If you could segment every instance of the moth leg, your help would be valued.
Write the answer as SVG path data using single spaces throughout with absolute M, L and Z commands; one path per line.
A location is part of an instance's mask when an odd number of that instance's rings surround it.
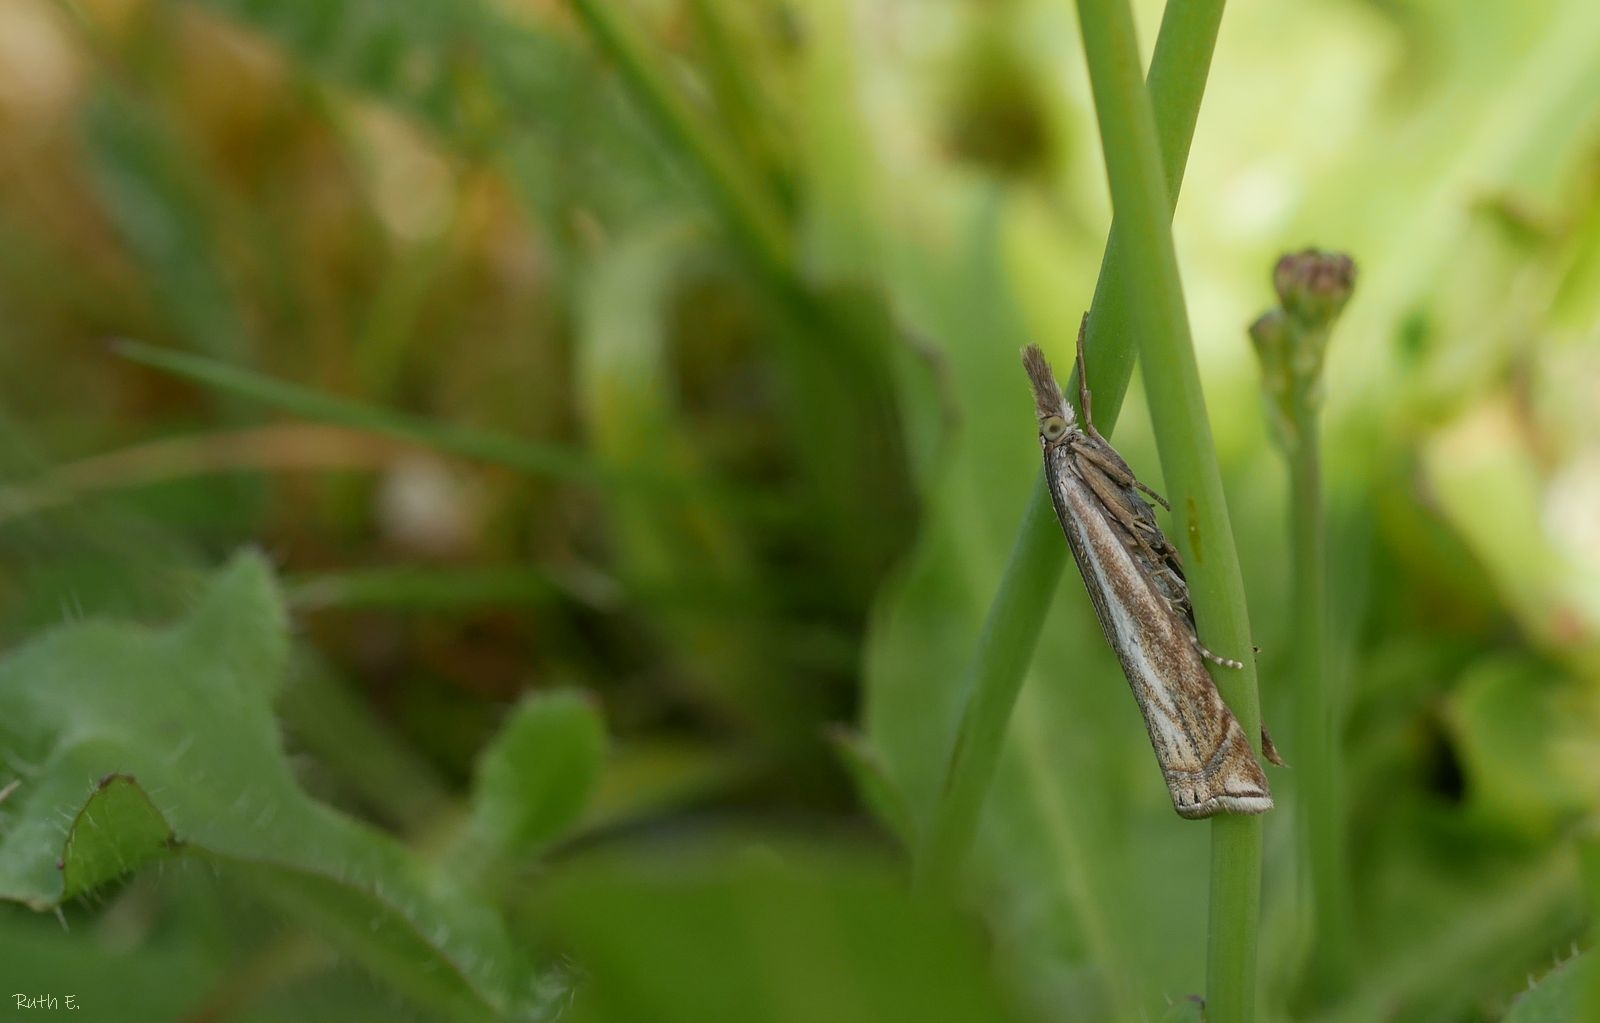
M 1171 513 L 1171 507 L 1167 500 L 1160 494 L 1136 478 L 1131 481 L 1132 485 L 1159 504 L 1167 511 Z
M 1136 477 L 1129 466 L 1096 434 L 1095 439 L 1100 440 L 1101 444 L 1081 443 L 1075 446 L 1075 452 L 1099 468 L 1115 482 L 1125 487 L 1130 486 L 1138 489 L 1170 512 L 1171 507 L 1164 497 L 1142 482 Z
M 1134 480 L 1131 471 L 1105 442 L 1089 441 L 1072 443 L 1071 450 L 1079 476 L 1086 482 L 1104 507 L 1112 513 L 1124 528 L 1158 536 L 1161 531 L 1148 507 L 1128 491 L 1128 484 Z
M 1079 397 L 1084 429 L 1089 436 L 1099 441 L 1109 450 L 1109 446 L 1094 426 L 1092 414 L 1092 394 L 1087 382 L 1084 348 L 1088 311 L 1081 318 L 1076 340 L 1076 356 L 1079 379 Z M 1125 462 L 1111 450 L 1109 459 L 1097 448 L 1086 445 L 1083 449 L 1095 461 L 1103 466 L 1114 479 L 1126 486 L 1131 485 L 1154 500 L 1170 513 L 1171 507 L 1164 497 L 1137 479 Z
M 1186 593 L 1186 583 L 1175 567 L 1179 562 L 1178 554 L 1161 531 L 1148 507 L 1133 498 L 1106 473 L 1101 470 L 1101 463 L 1091 458 L 1078 466 L 1080 477 L 1121 529 L 1124 543 L 1142 557 L 1147 572 L 1167 577 L 1175 592 Z
M 1117 487 L 1100 474 L 1089 471 L 1081 476 L 1116 525 L 1123 544 L 1138 558 L 1145 573 L 1169 582 L 1162 590 L 1186 595 L 1186 583 L 1181 572 L 1177 553 L 1160 529 L 1148 507 L 1130 497 L 1125 489 Z
M 1193 614 L 1186 581 L 1183 577 L 1167 567 L 1163 566 L 1154 573 L 1158 578 L 1166 581 L 1165 598 L 1175 613 L 1189 623 L 1192 630 Z
M 1202 658 L 1223 667 L 1241 670 L 1244 666 L 1241 661 L 1216 654 L 1203 644 L 1199 638 L 1192 605 L 1189 599 L 1186 581 L 1173 580 L 1181 595 L 1181 600 L 1167 599 L 1169 606 L 1182 621 L 1185 627 L 1192 645 Z
M 1223 667 L 1234 669 L 1242 669 L 1244 665 L 1241 661 L 1216 654 L 1199 640 L 1192 604 L 1189 598 L 1186 581 L 1164 567 L 1152 575 L 1166 578 L 1172 592 L 1162 594 L 1169 610 L 1184 628 L 1191 645 L 1202 658 Z
M 1221 666 L 1241 670 L 1244 666 L 1241 661 L 1223 657 L 1211 651 L 1203 645 L 1196 634 L 1191 630 L 1190 639 L 1197 651 L 1203 658 Z
M 1139 509 L 1129 502 L 1126 492 L 1095 465 L 1080 466 L 1080 476 L 1089 487 L 1104 509 L 1109 512 L 1124 529 L 1130 532 L 1160 532 L 1153 522 L 1146 522 L 1139 514 Z

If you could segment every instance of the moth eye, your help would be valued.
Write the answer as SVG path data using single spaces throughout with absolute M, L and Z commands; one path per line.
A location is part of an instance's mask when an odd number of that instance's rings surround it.
M 1068 431 L 1065 421 L 1059 416 L 1050 416 L 1041 423 L 1041 433 L 1048 441 L 1056 441 Z

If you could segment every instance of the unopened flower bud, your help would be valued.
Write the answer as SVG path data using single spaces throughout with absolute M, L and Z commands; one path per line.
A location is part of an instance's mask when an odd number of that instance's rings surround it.
M 1313 326 L 1325 327 L 1338 316 L 1353 292 L 1356 270 L 1353 260 L 1346 254 L 1308 249 L 1280 257 L 1274 269 L 1273 283 L 1283 309 L 1302 323 Z
M 1276 373 L 1285 364 L 1284 354 L 1289 343 L 1289 328 L 1282 308 L 1274 308 L 1261 315 L 1249 328 L 1249 334 L 1260 358 L 1264 369 L 1270 375 Z
M 1310 421 L 1321 402 L 1323 362 L 1331 325 L 1353 293 L 1356 266 L 1347 255 L 1308 249 L 1280 257 L 1273 270 L 1273 283 L 1281 304 L 1260 316 L 1248 330 L 1262 367 L 1262 385 L 1269 423 L 1277 443 L 1287 451 L 1295 452 L 1303 435 L 1302 423 Z

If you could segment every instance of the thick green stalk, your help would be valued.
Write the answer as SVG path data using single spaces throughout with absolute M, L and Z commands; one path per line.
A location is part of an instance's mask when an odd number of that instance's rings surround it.
M 1147 86 L 1154 111 L 1170 219 L 1177 204 L 1225 4 L 1223 0 L 1174 0 L 1165 7 L 1149 69 Z M 1091 363 L 1096 425 L 1104 435 L 1111 435 L 1133 368 L 1137 348 L 1128 341 L 1134 329 L 1133 308 L 1142 302 L 1146 283 L 1138 265 L 1130 261 L 1120 220 L 1114 218 L 1091 305 L 1086 340 L 1087 359 Z M 1077 394 L 1076 368 L 1065 393 Z
M 771 119 L 765 116 L 748 49 L 742 51 L 727 16 L 729 0 L 690 0 L 687 6 L 704 49 L 708 86 L 746 164 L 758 172 L 751 176 L 759 181 L 762 177 L 776 178 L 777 171 L 767 132 Z
M 1262 383 L 1273 440 L 1286 456 L 1291 476 L 1292 652 L 1299 791 L 1297 801 L 1300 868 L 1312 891 L 1313 942 L 1306 972 L 1307 993 L 1317 1002 L 1343 989 L 1349 981 L 1353 951 L 1350 942 L 1349 891 L 1344 852 L 1344 818 L 1336 737 L 1337 722 L 1326 669 L 1326 531 L 1321 484 L 1319 429 L 1323 366 L 1331 328 L 1353 292 L 1357 272 L 1353 260 L 1342 254 L 1309 249 L 1280 257 L 1272 273 L 1280 305 L 1257 318 L 1249 332 L 1262 366 Z
M 1345 877 L 1342 803 L 1338 786 L 1333 714 L 1325 663 L 1326 635 L 1326 536 L 1321 484 L 1318 417 L 1314 408 L 1302 408 L 1298 424 L 1300 446 L 1290 455 L 1294 689 L 1299 770 L 1299 808 L 1303 868 L 1310 879 L 1314 905 L 1313 984 L 1321 992 L 1340 990 L 1348 978 L 1351 958 L 1348 884 Z
M 1066 558 L 1066 549 L 1041 475 L 1036 482 L 999 587 L 990 606 L 965 677 L 966 702 L 946 766 L 944 787 L 917 860 L 919 882 L 927 891 L 948 892 L 958 876 L 973 839 L 984 800 L 997 765 L 1007 726 Z M 1224 5 L 1222 0 L 1181 0 L 1167 6 L 1151 63 L 1148 85 L 1157 114 L 1168 194 L 1168 216 L 1176 203 Z M 1142 278 L 1137 265 L 1129 261 L 1119 221 L 1112 222 L 1087 325 L 1086 356 L 1091 365 L 1097 428 L 1111 435 L 1133 369 L 1132 308 L 1142 300 Z M 1076 373 L 1067 391 L 1076 394 Z
M 1193 602 L 1203 638 L 1211 648 L 1246 661 L 1245 668 L 1217 675 L 1218 688 L 1252 742 L 1258 742 L 1259 708 L 1244 588 L 1206 413 L 1169 223 L 1170 210 L 1152 107 L 1139 75 L 1139 56 L 1132 14 L 1125 0 L 1078 0 L 1079 17 L 1114 209 L 1123 225 L 1129 260 L 1145 273 L 1144 301 L 1133 305 L 1145 382 L 1167 493 L 1178 523 L 1176 541 L 1184 557 Z M 1254 1017 L 1262 826 L 1259 817 L 1225 815 L 1213 819 L 1207 997 L 1208 1017 L 1215 1023 L 1243 1023 Z
M 917 867 L 918 885 L 928 892 L 944 893 L 954 886 L 974 835 L 985 797 L 993 777 L 1009 720 L 1066 558 L 1065 545 L 1041 474 L 1033 489 L 1000 584 L 986 616 L 967 675 L 969 694 L 946 767 L 945 782 Z

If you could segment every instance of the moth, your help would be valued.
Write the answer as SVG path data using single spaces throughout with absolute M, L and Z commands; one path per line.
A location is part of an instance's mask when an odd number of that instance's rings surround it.
M 1023 362 L 1033 390 L 1047 484 L 1061 525 L 1107 641 L 1116 654 L 1138 704 L 1176 813 L 1193 820 L 1223 813 L 1262 813 L 1274 807 L 1267 781 L 1239 723 L 1221 697 L 1203 662 L 1238 669 L 1242 663 L 1210 652 L 1198 639 L 1193 609 L 1178 553 L 1161 529 L 1145 496 L 1171 510 L 1163 498 L 1138 480 L 1128 465 L 1094 426 L 1083 358 L 1083 327 L 1077 341 L 1081 428 L 1040 349 L 1031 344 L 1023 351 Z M 1269 761 L 1282 764 L 1263 728 L 1263 752 Z

